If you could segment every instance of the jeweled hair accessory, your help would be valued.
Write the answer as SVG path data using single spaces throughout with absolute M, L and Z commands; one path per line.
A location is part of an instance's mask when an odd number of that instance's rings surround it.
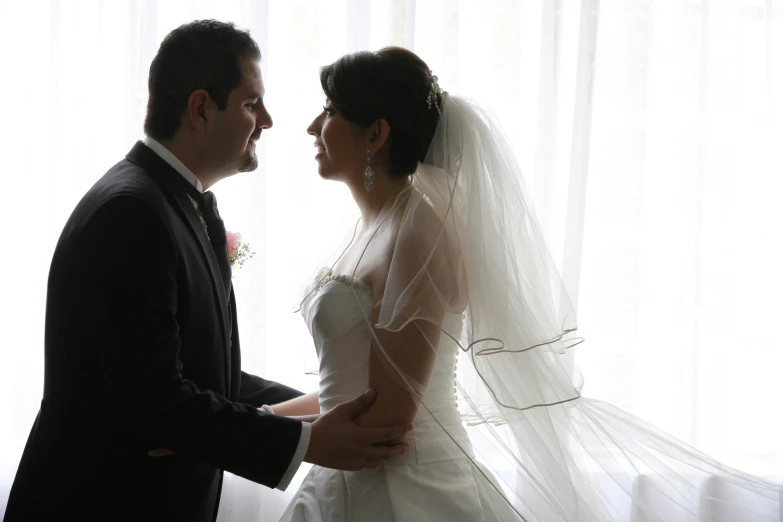
M 443 92 L 438 82 L 438 77 L 432 74 L 432 71 L 430 71 L 430 89 L 427 97 L 427 101 L 428 109 L 431 109 L 433 105 L 434 105 L 440 116 L 441 112 L 440 107 L 438 101 Z

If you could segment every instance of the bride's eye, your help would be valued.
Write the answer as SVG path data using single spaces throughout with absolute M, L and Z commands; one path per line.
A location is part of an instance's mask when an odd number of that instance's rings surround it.
M 330 116 L 334 115 L 336 111 L 335 111 L 333 107 L 326 105 L 327 106 L 323 106 L 323 110 L 325 111 L 328 116 Z

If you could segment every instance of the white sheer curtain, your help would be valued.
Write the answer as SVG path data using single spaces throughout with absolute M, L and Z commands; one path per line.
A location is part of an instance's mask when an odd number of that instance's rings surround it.
M 276 1 L 250 0 L 0 0 L 0 68 L 4 120 L 0 132 L 4 178 L 0 221 L 7 226 L 0 275 L 0 514 L 41 397 L 43 372 L 43 324 L 48 266 L 59 232 L 80 196 L 142 136 L 148 66 L 164 34 L 183 22 L 206 17 L 232 21 L 250 30 L 262 48 L 267 102 L 276 124 L 262 139 L 259 170 L 224 181 L 216 189 L 228 229 L 240 231 L 257 253 L 236 277 L 245 368 L 308 391 L 318 384 L 303 373 L 312 345 L 300 317 L 292 312 L 303 281 L 332 254 L 358 215 L 344 187 L 319 180 L 314 168 L 312 140 L 304 131 L 323 103 L 317 68 L 348 52 L 394 44 L 410 47 L 426 60 L 447 91 L 472 98 L 496 112 L 517 150 L 555 256 L 578 303 L 585 342 L 576 359 L 586 376 L 586 394 L 607 399 L 658 424 L 699 447 L 749 471 L 780 475 L 783 432 L 773 404 L 783 356 L 773 330 L 779 321 L 783 252 L 777 229 L 783 213 L 776 199 L 782 188 L 783 161 L 775 149 L 783 137 L 783 6 L 780 0 L 475 0 Z M 228 475 L 220 516 L 221 520 L 276 520 L 295 487 L 282 494 Z
M 783 421 L 777 401 L 783 361 L 783 343 L 775 332 L 783 310 L 783 251 L 782 160 L 783 122 L 783 1 L 651 1 L 603 0 L 598 18 L 597 55 L 579 306 L 580 322 L 587 340 L 576 359 L 586 376 L 585 395 L 598 395 L 637 414 L 729 464 L 757 474 L 780 476 L 783 469 Z

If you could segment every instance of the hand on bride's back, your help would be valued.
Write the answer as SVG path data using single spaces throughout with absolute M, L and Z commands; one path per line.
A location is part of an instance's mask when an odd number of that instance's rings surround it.
M 312 425 L 312 429 L 310 442 L 304 461 L 324 467 L 351 471 L 377 467 L 385 461 L 401 454 L 408 448 L 406 443 L 388 445 L 388 442 L 400 438 L 412 428 L 409 424 L 379 427 L 365 427 L 356 425 L 353 420 L 370 407 L 375 397 L 374 389 L 368 392 L 353 400 L 339 405 L 318 418 Z

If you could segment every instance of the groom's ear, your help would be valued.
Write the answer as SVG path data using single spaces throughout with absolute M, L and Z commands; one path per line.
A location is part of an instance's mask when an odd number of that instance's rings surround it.
M 188 99 L 186 116 L 189 124 L 199 135 L 205 135 L 208 128 L 208 124 L 206 115 L 208 107 L 211 102 L 209 94 L 203 89 L 199 89 L 192 92 Z
M 378 119 L 371 127 L 370 144 L 373 149 L 373 153 L 377 152 L 378 150 L 382 148 L 388 139 L 390 131 L 390 127 L 386 119 Z

